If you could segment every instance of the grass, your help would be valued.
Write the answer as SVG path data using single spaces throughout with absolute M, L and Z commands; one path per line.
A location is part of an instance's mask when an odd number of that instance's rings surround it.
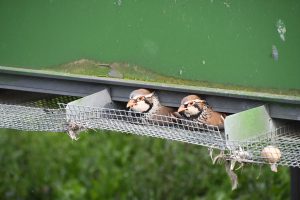
M 1 199 L 86 199 L 196 199 L 273 199 L 289 199 L 289 168 L 279 167 L 279 173 L 270 172 L 269 166 L 264 166 L 258 179 L 260 171 L 258 166 L 251 165 L 238 172 L 240 185 L 236 191 L 232 191 L 229 179 L 225 173 L 224 165 L 212 165 L 207 149 L 199 146 L 144 137 L 106 132 L 81 134 L 79 141 L 71 141 L 67 134 L 57 133 L 39 133 L 23 132 L 1 129 L 0 134 L 0 195 Z

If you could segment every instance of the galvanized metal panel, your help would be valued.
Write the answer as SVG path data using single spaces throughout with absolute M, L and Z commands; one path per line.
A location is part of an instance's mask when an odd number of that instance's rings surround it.
M 241 112 L 231 115 L 225 118 L 225 133 L 227 141 L 226 141 L 229 146 L 231 141 L 235 142 L 236 141 L 246 141 L 252 138 L 263 135 L 270 132 L 276 128 L 277 128 L 275 122 L 274 122 L 269 114 L 268 109 L 266 106 L 262 106 L 258 107 Z

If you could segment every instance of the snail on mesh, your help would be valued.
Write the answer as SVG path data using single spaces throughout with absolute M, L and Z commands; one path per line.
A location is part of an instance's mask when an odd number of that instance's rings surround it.
M 278 147 L 272 146 L 271 145 L 266 147 L 261 151 L 261 155 L 263 159 L 264 158 L 271 166 L 271 169 L 273 172 L 277 172 L 277 168 L 276 164 L 281 158 L 281 152 Z

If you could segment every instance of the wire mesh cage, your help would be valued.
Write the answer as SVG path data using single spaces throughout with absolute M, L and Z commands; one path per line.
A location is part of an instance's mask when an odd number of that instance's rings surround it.
M 300 126 L 290 125 L 277 128 L 276 129 L 257 137 L 251 138 L 246 141 L 230 141 L 230 145 L 227 144 L 225 153 L 226 159 L 240 161 L 238 162 L 253 163 L 258 163 L 282 165 L 285 166 L 300 167 Z
M 0 104 L 13 105 L 20 105 L 28 107 L 35 107 L 39 108 L 50 109 L 59 108 L 58 102 L 59 103 L 68 103 L 75 100 L 79 99 L 79 97 L 72 96 L 58 95 L 43 93 L 28 92 L 11 90 L 0 90 Z
M 180 119 L 168 116 L 156 115 L 151 115 L 122 110 L 106 108 L 99 108 L 83 106 L 61 104 L 62 108 L 66 110 L 66 116 L 68 123 L 76 124 L 80 127 L 95 129 L 102 129 L 122 132 L 167 139 L 205 146 L 215 148 L 220 148 L 224 147 L 224 134 L 216 126 L 212 126 L 199 123 L 182 119 Z
M 30 93 L 11 91 L 5 91 L 3 95 L 1 95 L 0 102 L 0 128 L 8 128 L 26 131 L 35 131 L 58 132 L 64 132 L 66 129 L 66 116 L 64 111 L 60 109 L 58 103 L 62 102 L 66 103 L 78 99 L 78 97 L 57 95 L 44 94 L 34 93 Z
M 79 133 L 84 130 L 90 129 L 97 130 L 101 129 L 152 137 L 160 138 L 204 146 L 213 149 L 217 149 L 223 152 L 223 159 L 235 161 L 242 163 L 256 163 L 300 167 L 300 130 L 299 126 L 287 126 L 281 127 L 252 138 L 242 141 L 236 140 L 228 142 L 223 131 L 220 131 L 218 127 L 207 125 L 197 122 L 168 116 L 144 114 L 110 107 L 97 107 L 67 104 L 78 97 L 54 96 L 32 100 L 12 105 L 4 104 L 0 104 L 0 128 L 9 128 L 27 131 L 66 132 L 75 140 Z
M 65 131 L 65 114 L 58 109 L 46 109 L 42 108 L 30 107 L 18 105 L 10 105 L 0 104 L 0 128 L 8 128 L 27 131 L 38 131 L 57 132 L 61 132 Z

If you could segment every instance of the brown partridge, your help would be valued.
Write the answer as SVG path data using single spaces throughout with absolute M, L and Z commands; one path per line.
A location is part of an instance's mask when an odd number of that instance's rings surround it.
M 176 118 L 180 116 L 176 111 L 176 109 L 169 107 L 164 106 L 160 104 L 159 99 L 155 92 L 151 92 L 150 90 L 144 89 L 138 89 L 133 91 L 132 91 L 129 97 L 130 99 L 127 104 L 127 108 L 128 108 L 133 111 L 142 113 L 146 113 L 148 117 L 148 119 L 151 119 L 163 121 L 165 120 L 160 118 L 162 117 L 157 117 L 157 115 L 161 116 L 165 116 L 173 118 Z
M 195 121 L 197 121 L 204 124 L 210 125 L 217 126 L 221 129 L 224 129 L 224 124 L 225 114 L 214 111 L 207 103 L 206 101 L 201 99 L 199 96 L 195 95 L 190 95 L 185 97 L 184 97 L 181 102 L 181 106 L 179 107 L 178 112 L 183 114 L 186 118 Z

